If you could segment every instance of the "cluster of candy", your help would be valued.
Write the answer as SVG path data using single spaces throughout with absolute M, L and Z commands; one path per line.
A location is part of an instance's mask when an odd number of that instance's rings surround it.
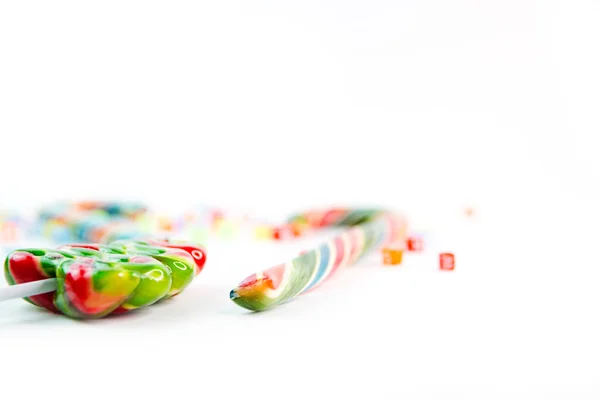
M 254 230 L 255 238 L 259 240 L 282 240 L 300 237 L 309 231 L 309 225 L 304 221 L 293 221 L 282 224 L 277 224 L 255 223 Z
M 183 242 L 139 240 L 135 241 L 117 241 L 108 245 L 92 244 L 75 244 L 62 246 L 56 249 L 23 249 L 14 251 L 7 256 L 4 267 L 5 277 L 10 285 L 14 285 L 55 278 L 56 282 L 56 291 L 35 295 L 25 298 L 28 302 L 56 313 L 60 312 L 70 317 L 80 319 L 99 318 L 111 314 L 117 314 L 144 307 L 174 296 L 181 292 L 202 270 L 206 261 L 206 252 L 201 246 Z
M 304 251 L 297 257 L 289 261 L 251 275 L 242 281 L 230 293 L 231 300 L 240 306 L 253 311 L 262 311 L 282 304 L 319 286 L 341 268 L 355 262 L 368 252 L 376 248 L 382 248 L 385 265 L 397 265 L 401 263 L 404 250 L 419 252 L 424 249 L 423 238 L 419 236 L 409 236 L 406 219 L 401 215 L 377 209 L 337 209 L 316 210 L 292 216 L 285 226 L 298 228 L 300 233 L 330 227 L 350 227 L 340 235 L 311 250 Z M 446 270 L 454 270 L 454 255 L 443 252 L 440 256 L 440 268 Z
M 239 237 L 249 222 L 249 217 L 245 214 L 225 210 L 221 208 L 204 206 L 195 208 L 184 213 L 182 217 L 178 217 L 181 221 L 181 231 L 184 236 L 200 241 L 205 238 L 214 237 L 227 240 Z
M 206 252 L 201 246 L 183 242 L 164 240 L 140 240 L 144 232 L 155 230 L 163 232 L 183 232 L 191 227 L 204 227 L 212 230 L 221 225 L 225 219 L 224 213 L 214 209 L 206 209 L 198 213 L 187 213 L 182 217 L 168 219 L 149 215 L 143 206 L 100 203 L 78 203 L 71 208 L 42 212 L 44 220 L 67 225 L 70 237 L 95 238 L 101 241 L 126 234 L 121 225 L 111 230 L 116 222 L 129 221 L 135 229 L 130 234 L 139 238 L 112 241 L 108 244 L 72 244 L 53 249 L 29 248 L 11 252 L 5 262 L 5 276 L 10 285 L 16 286 L 46 282 L 55 282 L 56 286 L 49 290 L 20 292 L 30 303 L 75 318 L 98 318 L 147 306 L 180 293 L 202 269 L 206 261 Z M 313 210 L 292 216 L 284 224 L 271 226 L 271 238 L 276 240 L 300 236 L 307 232 L 331 227 L 346 227 L 342 233 L 313 249 L 305 251 L 290 261 L 251 275 L 230 292 L 230 299 L 240 306 L 255 312 L 278 306 L 319 286 L 343 267 L 354 263 L 370 251 L 377 248 L 382 249 L 384 265 L 401 265 L 404 251 L 419 252 L 424 251 L 424 238 L 418 235 L 409 235 L 407 221 L 402 215 L 384 210 L 335 208 L 323 210 Z M 454 270 L 454 255 L 450 253 L 439 253 L 440 269 Z M 94 224 L 94 216 L 98 217 L 100 222 Z
M 10 213 L 6 212 L 4 213 L 0 213 L 0 244 L 11 244 L 18 241 L 22 239 L 27 229 L 27 221 L 21 216 L 15 213 Z
M 168 232 L 172 234 L 177 234 L 190 239 L 201 242 L 210 237 L 228 240 L 237 238 L 243 235 L 260 240 L 278 240 L 299 237 L 305 232 L 306 224 L 293 222 L 278 224 L 266 222 L 262 219 L 251 217 L 248 213 L 207 206 L 189 210 L 178 216 L 165 219 L 165 225 L 172 227 Z
M 410 235 L 405 241 L 393 243 L 387 246 L 382 249 L 383 261 L 384 265 L 398 265 L 402 263 L 403 259 L 403 253 L 406 251 L 419 253 L 424 251 L 424 240 L 422 236 L 418 235 Z M 445 252 L 443 253 L 439 253 L 439 270 L 450 271 L 454 270 L 455 264 L 455 259 L 454 254 Z
M 172 215 L 153 212 L 143 205 L 135 203 L 97 202 L 80 202 L 78 203 L 63 203 L 45 208 L 39 213 L 36 233 L 55 242 L 63 243 L 75 240 L 88 242 L 107 243 L 117 240 L 126 239 L 149 235 L 154 235 L 185 238 L 200 243 L 204 242 L 210 237 L 219 237 L 225 239 L 236 238 L 249 221 L 247 215 L 231 213 L 215 207 L 199 207 Z
M 143 205 L 135 203 L 99 202 L 76 202 L 72 203 L 61 203 L 44 208 L 39 213 L 36 227 L 38 231 L 34 233 L 56 242 L 66 242 L 74 240 L 101 243 L 107 243 L 115 240 L 133 238 L 148 233 L 141 229 L 138 219 L 147 213 L 147 208 Z

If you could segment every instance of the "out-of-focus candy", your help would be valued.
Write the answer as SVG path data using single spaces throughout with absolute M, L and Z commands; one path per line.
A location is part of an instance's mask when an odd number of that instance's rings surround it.
M 2 221 L 0 224 L 0 242 L 12 242 L 18 240 L 19 234 L 18 230 L 19 230 L 17 223 L 10 221 Z
M 424 250 L 424 246 L 423 239 L 421 236 L 409 236 L 406 243 L 407 245 L 407 250 L 410 251 L 416 252 L 420 252 Z
M 143 230 L 141 224 L 136 224 L 147 212 L 147 208 L 137 203 L 97 202 L 75 202 L 73 203 L 59 203 L 41 209 L 38 215 L 38 229 L 37 233 L 50 240 L 60 243 L 76 240 L 80 241 L 106 243 L 115 240 L 142 236 L 151 233 Z
M 175 231 L 176 224 L 173 220 L 167 217 L 163 216 L 162 216 L 158 218 L 159 229 L 162 231 L 171 232 Z
M 255 235 L 257 239 L 262 240 L 266 239 L 270 239 L 274 236 L 273 230 L 272 228 L 266 225 L 260 225 L 255 228 Z
M 383 262 L 384 265 L 398 265 L 402 263 L 404 249 L 398 245 L 393 245 L 382 248 Z
M 271 239 L 278 240 L 286 240 L 301 236 L 306 230 L 306 225 L 300 223 L 292 222 L 290 223 L 275 225 L 270 228 L 271 234 Z
M 98 215 L 106 215 L 114 217 L 123 217 L 132 219 L 139 215 L 147 212 L 147 207 L 140 203 L 88 201 L 80 202 L 66 202 L 58 203 L 42 208 L 39 213 L 40 220 L 59 219 L 63 217 L 67 219 L 73 215 L 78 215 L 95 213 Z
M 440 253 L 439 256 L 439 262 L 440 270 L 445 270 L 447 271 L 454 270 L 455 266 L 455 259 L 454 254 L 450 253 Z
M 19 241 L 24 237 L 28 227 L 28 224 L 25 218 L 16 213 L 10 212 L 0 212 L 0 244 L 12 244 Z
M 183 242 L 159 241 L 149 240 L 145 241 L 117 241 L 109 245 L 91 244 L 75 244 L 63 246 L 56 249 L 24 249 L 14 251 L 7 256 L 5 263 L 5 277 L 10 285 L 19 284 L 51 278 L 57 278 L 57 291 L 32 296 L 25 299 L 32 304 L 79 319 L 98 318 L 111 314 L 121 313 L 151 305 L 161 300 L 177 295 L 201 272 L 206 261 L 206 252 L 201 246 Z
M 290 225 L 290 229 L 294 237 L 299 237 L 303 235 L 308 229 L 308 225 L 307 225 L 303 223 L 297 222 L 295 223 L 291 223 Z
M 276 227 L 272 229 L 272 238 L 276 240 L 278 240 L 282 239 L 282 233 L 281 228 L 277 227 Z
M 247 214 L 236 213 L 229 210 L 225 210 L 215 207 L 203 206 L 190 210 L 186 210 L 178 218 L 181 222 L 176 230 L 183 233 L 192 231 L 199 232 L 208 231 L 208 238 L 215 237 L 228 240 L 233 239 L 239 236 L 242 230 L 242 225 L 247 225 Z
M 82 211 L 92 212 L 99 211 L 112 216 L 120 216 L 128 218 L 133 218 L 138 215 L 147 212 L 147 207 L 143 204 L 132 202 L 115 202 L 93 201 L 86 202 L 77 202 L 72 204 L 73 208 Z

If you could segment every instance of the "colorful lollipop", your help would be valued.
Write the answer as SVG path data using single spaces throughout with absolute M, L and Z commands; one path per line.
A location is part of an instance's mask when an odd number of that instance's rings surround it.
M 313 211 L 292 217 L 288 223 L 316 229 L 334 226 L 351 226 L 351 228 L 313 250 L 305 252 L 291 261 L 251 275 L 230 292 L 230 299 L 240 306 L 253 311 L 262 311 L 282 304 L 318 286 L 335 273 L 340 268 L 355 262 L 372 249 L 405 239 L 407 232 L 407 225 L 404 217 L 380 210 L 369 210 L 331 209 L 324 211 Z
M 104 245 L 98 244 L 72 244 L 53 249 L 25 249 L 13 251 L 7 256 L 4 267 L 6 280 L 13 286 L 0 290 L 0 300 L 23 297 L 26 301 L 54 312 L 60 312 L 72 318 L 83 319 L 99 318 L 112 314 L 122 313 L 151 305 L 159 301 L 179 294 L 202 270 L 206 261 L 206 253 L 203 247 L 190 243 L 150 240 L 124 241 Z

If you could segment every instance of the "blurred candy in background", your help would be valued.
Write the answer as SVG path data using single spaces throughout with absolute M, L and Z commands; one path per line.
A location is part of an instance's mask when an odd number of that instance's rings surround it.
M 62 202 L 43 207 L 39 211 L 32 234 L 43 237 L 57 243 L 67 243 L 73 241 L 82 241 L 100 243 L 107 243 L 114 240 L 125 239 L 149 233 L 142 231 L 141 225 L 136 223 L 136 219 L 147 213 L 147 207 L 139 203 L 97 202 Z
M 0 256 L 4 256 L 5 254 L 19 246 L 21 242 L 26 236 L 28 226 L 28 222 L 23 215 L 21 215 L 15 212 L 4 211 L 0 210 Z
M 153 236 L 169 237 L 203 243 L 212 238 L 231 240 L 242 238 L 255 239 L 280 239 L 300 236 L 301 228 L 299 224 L 277 224 L 269 222 L 263 218 L 250 217 L 249 213 L 241 211 L 206 205 L 191 206 L 175 212 L 166 212 L 154 209 L 142 203 L 109 201 L 79 201 L 77 202 L 59 202 L 41 206 L 33 216 L 26 218 L 14 212 L 0 214 L 1 230 L 0 243 L 13 244 L 24 238 L 35 238 L 54 244 L 64 244 L 76 242 L 108 243 L 117 240 Z

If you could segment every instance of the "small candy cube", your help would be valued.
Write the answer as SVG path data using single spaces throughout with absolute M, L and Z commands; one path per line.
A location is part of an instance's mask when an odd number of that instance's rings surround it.
M 453 254 L 451 253 L 440 253 L 439 256 L 439 260 L 440 270 L 445 270 L 449 271 L 454 270 L 455 266 L 455 258 Z
M 273 239 L 278 240 L 282 239 L 282 232 L 281 228 L 274 228 L 272 232 L 272 235 Z
M 285 240 L 290 239 L 295 236 L 296 236 L 293 229 L 293 227 L 294 226 L 285 224 L 286 225 L 281 225 L 273 227 L 273 239 L 278 240 Z
M 396 247 L 386 247 L 382 249 L 383 257 L 383 261 L 384 265 L 398 265 L 402 263 L 403 249 L 399 247 L 395 246 Z
M 161 216 L 158 220 L 159 228 L 161 231 L 165 231 L 170 232 L 174 231 L 174 225 L 173 221 L 169 218 L 165 216 Z
M 272 228 L 268 226 L 258 226 L 255 228 L 255 232 L 256 238 L 260 240 L 271 239 L 273 236 Z
M 289 225 L 290 229 L 290 230 L 293 236 L 296 237 L 302 236 L 303 232 L 307 229 L 306 228 L 304 225 L 297 223 L 293 223 Z
M 419 252 L 423 251 L 424 247 L 423 238 L 418 236 L 410 236 L 407 240 L 407 249 L 410 251 Z

